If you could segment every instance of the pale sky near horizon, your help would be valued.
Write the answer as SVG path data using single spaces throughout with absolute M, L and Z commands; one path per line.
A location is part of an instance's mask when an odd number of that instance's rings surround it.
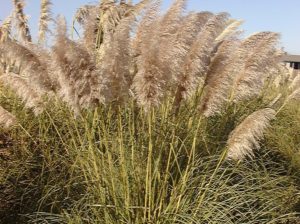
M 245 20 L 242 28 L 245 32 L 245 36 L 261 31 L 272 31 L 281 33 L 281 39 L 280 44 L 288 53 L 300 55 L 300 0 L 188 0 L 187 9 L 189 11 L 199 11 L 226 12 L 230 13 L 233 18 Z M 96 0 L 52 0 L 52 11 L 54 15 L 63 14 L 70 22 L 76 9 L 85 4 L 99 2 Z M 34 34 L 36 34 L 39 15 L 39 0 L 26 0 L 26 6 L 25 11 L 30 17 L 29 21 Z M 12 9 L 12 0 L 0 0 L 0 19 L 2 20 L 8 16 Z M 163 0 L 163 7 L 165 10 L 172 0 Z M 138 3 L 138 0 L 133 1 Z

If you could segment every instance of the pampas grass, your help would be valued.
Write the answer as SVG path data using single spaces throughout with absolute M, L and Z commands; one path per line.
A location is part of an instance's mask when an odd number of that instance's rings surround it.
M 227 142 L 228 148 L 227 159 L 239 160 L 243 160 L 246 156 L 253 157 L 254 153 L 253 150 L 261 147 L 259 141 L 263 138 L 266 128 L 270 125 L 270 121 L 275 118 L 276 113 L 273 109 L 267 108 L 266 109 L 262 109 L 255 112 L 250 115 L 240 124 L 232 131 L 229 138 Z
M 255 33 L 245 39 L 239 36 L 241 21 L 230 18 L 227 13 L 189 12 L 185 9 L 186 0 L 175 0 L 169 9 L 162 13 L 160 0 L 143 0 L 136 4 L 122 0 L 117 1 L 107 0 L 80 8 L 74 17 L 74 30 L 79 26 L 76 39 L 68 32 L 66 19 L 61 15 L 55 19 L 56 30 L 52 31 L 47 25 L 50 19 L 49 1 L 42 1 L 39 42 L 31 42 L 26 31 L 26 17 L 23 11 L 24 2 L 15 0 L 17 14 L 11 20 L 23 21 L 16 29 L 23 31 L 22 39 L 16 38 L 10 27 L 1 29 L 5 42 L 0 44 L 1 73 L 0 80 L 4 87 L 0 91 L 0 104 L 13 114 L 0 107 L 0 124 L 5 128 L 17 123 L 14 114 L 19 120 L 14 129 L 4 129 L 0 136 L 0 220 L 6 223 L 106 223 L 159 224 L 182 223 L 288 223 L 297 222 L 299 199 L 298 173 L 294 170 L 297 158 L 299 124 L 299 110 L 298 106 L 299 90 L 288 75 L 282 74 L 278 87 L 274 86 L 275 76 L 284 70 L 278 62 L 281 54 L 276 47 L 279 35 L 272 32 Z M 281 124 L 286 125 L 289 135 L 285 136 Z M 54 39 L 47 43 L 47 36 Z

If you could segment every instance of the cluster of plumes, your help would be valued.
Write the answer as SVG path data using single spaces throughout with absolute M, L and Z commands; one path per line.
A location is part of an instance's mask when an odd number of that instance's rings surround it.
M 236 102 L 253 97 L 260 92 L 264 85 L 264 80 L 270 75 L 269 70 L 275 65 L 280 58 L 275 47 L 279 35 L 271 32 L 264 32 L 252 35 L 244 40 L 239 39 L 241 21 L 230 19 L 228 14 L 224 13 L 215 14 L 208 12 L 184 12 L 186 0 L 176 0 L 165 14 L 160 13 L 161 2 L 157 0 L 145 0 L 135 5 L 121 1 L 107 1 L 94 5 L 82 6 L 74 17 L 83 28 L 82 37 L 77 40 L 71 40 L 68 36 L 65 23 L 63 18 L 56 19 L 57 28 L 56 35 L 56 41 L 51 49 L 44 49 L 40 46 L 29 43 L 21 43 L 14 40 L 9 40 L 0 48 L 4 57 L 12 64 L 18 66 L 18 74 L 39 94 L 53 93 L 67 102 L 76 113 L 80 113 L 81 109 L 92 107 L 102 103 L 114 102 L 116 104 L 126 102 L 130 96 L 134 97 L 140 106 L 146 110 L 161 104 L 165 98 L 174 96 L 174 109 L 178 109 L 183 103 L 188 101 L 198 91 L 202 92 L 199 110 L 207 117 L 222 112 L 223 106 L 229 102 Z M 49 1 L 41 0 L 40 38 L 43 39 L 50 18 Z M 16 10 L 19 20 L 27 18 L 23 13 L 23 2 L 15 0 Z M 9 69 L 7 76 L 15 69 Z
M 0 52 L 4 74 L 0 78 L 4 84 L 13 89 L 23 101 L 25 106 L 32 109 L 37 114 L 43 112 L 45 97 L 56 97 L 66 102 L 77 116 L 84 108 L 92 108 L 102 104 L 120 105 L 126 103 L 132 97 L 145 112 L 161 104 L 166 99 L 173 99 L 173 108 L 176 113 L 183 104 L 190 101 L 195 95 L 199 96 L 199 113 L 207 117 L 221 113 L 227 105 L 237 103 L 257 96 L 265 86 L 266 80 L 271 80 L 273 71 L 282 69 L 278 64 L 282 54 L 275 48 L 279 37 L 278 33 L 268 32 L 256 33 L 245 39 L 241 39 L 239 27 L 242 21 L 231 19 L 227 13 L 214 14 L 209 12 L 185 12 L 186 0 L 176 0 L 165 14 L 160 12 L 161 0 L 144 0 L 134 6 L 131 2 L 106 0 L 96 5 L 86 5 L 79 9 L 74 18 L 82 28 L 77 41 L 69 38 L 65 19 L 59 16 L 56 20 L 56 38 L 51 48 L 45 48 L 41 45 L 32 44 L 26 18 L 23 12 L 23 1 L 14 0 L 18 27 L 21 32 L 22 42 L 9 37 L 9 25 L 1 26 L 1 39 L 4 43 L 0 45 Z M 248 155 L 252 156 L 252 149 L 258 146 L 264 130 L 275 115 L 274 109 L 264 109 L 254 113 L 247 118 L 233 131 L 228 141 L 228 158 L 241 159 Z M 39 39 L 44 42 L 50 19 L 50 1 L 42 0 Z M 296 88 L 288 100 L 298 98 L 299 92 Z

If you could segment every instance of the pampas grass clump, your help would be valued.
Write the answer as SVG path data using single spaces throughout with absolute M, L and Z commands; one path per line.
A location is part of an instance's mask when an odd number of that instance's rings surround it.
M 7 223 L 109 223 L 162 223 L 299 223 L 299 179 L 298 170 L 300 158 L 297 148 L 300 140 L 290 133 L 299 133 L 300 129 L 295 123 L 299 121 L 299 95 L 298 77 L 288 72 L 280 62 L 282 52 L 277 49 L 279 34 L 272 32 L 260 32 L 241 39 L 240 20 L 232 19 L 228 13 L 190 12 L 185 10 L 186 0 L 175 0 L 166 12 L 161 12 L 161 0 L 143 0 L 136 4 L 126 0 L 114 1 L 106 0 L 79 8 L 74 17 L 72 30 L 68 30 L 68 24 L 63 16 L 52 17 L 50 0 L 42 0 L 37 44 L 32 39 L 24 10 L 24 1 L 14 0 L 15 10 L 0 27 L 0 105 L 0 123 L 3 128 L 0 137 L 0 219 Z M 281 127 L 290 123 L 286 129 L 290 136 L 284 136 Z M 54 31 L 48 22 L 54 22 Z

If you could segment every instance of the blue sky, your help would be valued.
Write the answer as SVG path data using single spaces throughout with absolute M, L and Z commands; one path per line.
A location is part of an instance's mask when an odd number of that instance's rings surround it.
M 191 11 L 229 12 L 233 18 L 245 20 L 242 29 L 246 31 L 244 35 L 246 35 L 260 31 L 272 31 L 281 33 L 281 41 L 280 46 L 283 46 L 286 51 L 293 54 L 300 54 L 300 0 L 189 0 L 188 2 L 187 9 Z M 70 21 L 77 8 L 84 4 L 96 2 L 97 1 L 85 0 L 52 0 L 53 6 L 52 10 L 54 15 L 63 14 Z M 37 27 L 39 14 L 39 0 L 27 0 L 26 3 L 27 3 L 25 11 L 30 17 L 30 25 L 33 29 L 35 35 Z M 12 10 L 11 0 L 0 0 L 0 19 L 4 19 Z M 173 1 L 169 0 L 163 0 L 164 4 L 162 8 L 166 8 Z

